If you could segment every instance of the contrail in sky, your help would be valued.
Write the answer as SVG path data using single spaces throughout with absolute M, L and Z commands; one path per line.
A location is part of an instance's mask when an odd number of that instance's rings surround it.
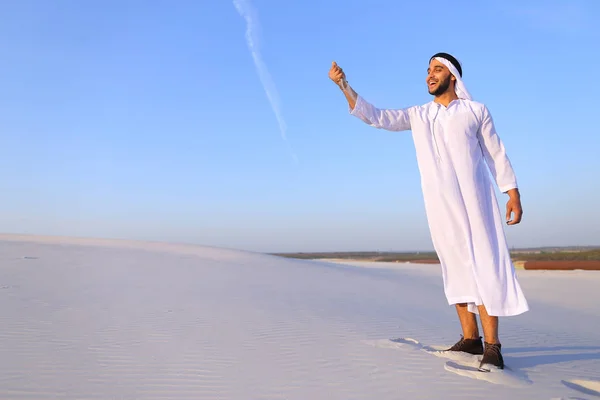
M 287 143 L 286 131 L 287 129 L 285 121 L 281 112 L 280 101 L 276 86 L 271 77 L 265 64 L 262 59 L 260 52 L 258 38 L 258 32 L 260 28 L 256 11 L 249 0 L 233 0 L 233 3 L 239 14 L 245 19 L 247 28 L 246 31 L 246 41 L 262 84 L 279 125 L 281 136 Z M 297 163 L 298 160 L 296 155 L 292 153 L 292 156 Z

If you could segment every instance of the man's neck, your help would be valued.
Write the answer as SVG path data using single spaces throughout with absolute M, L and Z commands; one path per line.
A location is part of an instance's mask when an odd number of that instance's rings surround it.
M 458 97 L 454 91 L 446 91 L 446 92 L 434 98 L 434 102 L 444 105 L 446 107 L 454 100 L 458 100 Z

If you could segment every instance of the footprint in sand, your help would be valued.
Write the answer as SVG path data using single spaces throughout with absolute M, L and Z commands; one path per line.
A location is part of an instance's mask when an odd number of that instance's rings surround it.
M 576 390 L 580 392 L 588 395 L 600 397 L 600 381 L 575 379 L 573 380 L 562 380 L 561 382 L 566 386 L 572 389 Z
M 363 340 L 362 343 L 375 347 L 379 348 L 390 349 L 397 349 L 403 347 L 403 343 L 397 343 L 388 339 L 381 339 L 379 340 Z

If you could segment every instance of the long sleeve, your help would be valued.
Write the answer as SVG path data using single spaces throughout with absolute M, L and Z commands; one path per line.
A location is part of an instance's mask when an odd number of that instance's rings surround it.
M 518 187 L 516 177 L 510 161 L 506 153 L 504 145 L 496 131 L 492 117 L 487 107 L 483 107 L 482 123 L 478 133 L 479 143 L 489 168 L 497 184 L 500 191 L 504 193 L 511 189 Z
M 359 95 L 357 98 L 354 109 L 350 110 L 350 114 L 360 119 L 369 125 L 379 129 L 383 129 L 391 131 L 402 131 L 411 129 L 410 118 L 408 109 L 380 109 L 367 102 L 366 100 Z

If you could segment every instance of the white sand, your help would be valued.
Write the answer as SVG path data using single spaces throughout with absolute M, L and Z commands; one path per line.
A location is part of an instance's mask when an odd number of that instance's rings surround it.
M 428 346 L 448 346 L 460 337 L 454 310 L 445 303 L 438 266 L 389 263 L 339 263 L 294 260 L 214 248 L 149 243 L 8 236 L 0 236 L 0 399 L 478 399 L 594 399 L 600 396 L 600 273 L 593 271 L 544 272 L 540 271 L 518 271 L 532 310 L 524 315 L 500 320 L 505 359 L 512 371 L 486 374 L 492 382 L 461 376 L 444 369 L 449 360 L 426 353 L 408 341 L 391 341 L 397 338 L 413 338 Z

